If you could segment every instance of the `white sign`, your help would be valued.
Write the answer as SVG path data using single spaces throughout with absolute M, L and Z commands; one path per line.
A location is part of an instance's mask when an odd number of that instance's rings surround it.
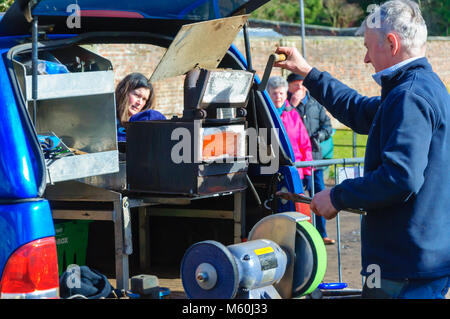
M 350 178 L 351 179 L 358 177 L 362 177 L 363 175 L 363 166 L 353 166 L 349 167 L 339 167 L 338 170 L 338 183 L 342 183 L 345 180 Z

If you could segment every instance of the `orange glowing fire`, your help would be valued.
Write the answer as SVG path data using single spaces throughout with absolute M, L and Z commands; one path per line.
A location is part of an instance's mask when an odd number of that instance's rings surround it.
M 238 157 L 238 140 L 239 134 L 232 132 L 220 132 L 220 133 L 205 135 L 203 137 L 203 142 L 202 155 L 203 159 L 208 159 L 228 156 L 233 157 Z

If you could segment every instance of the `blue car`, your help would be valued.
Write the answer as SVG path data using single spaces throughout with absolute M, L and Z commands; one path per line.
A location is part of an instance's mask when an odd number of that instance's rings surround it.
M 0 298 L 59 298 L 58 269 L 54 223 L 49 202 L 45 195 L 47 185 L 117 171 L 118 163 L 113 161 L 112 168 L 95 165 L 96 161 L 117 157 L 115 109 L 102 110 L 102 132 L 106 132 L 101 146 L 90 136 L 81 136 L 83 130 L 90 130 L 85 127 L 76 134 L 90 142 L 80 146 L 65 139 L 63 144 L 53 133 L 67 129 L 73 118 L 72 110 L 76 109 L 82 112 L 94 109 L 99 99 L 114 105 L 110 87 L 103 87 L 100 78 L 80 79 L 74 82 L 56 81 L 57 89 L 47 86 L 44 80 L 37 82 L 38 75 L 48 74 L 49 81 L 54 77 L 71 80 L 68 76 L 77 72 L 102 70 L 98 76 L 110 79 L 113 71 L 110 62 L 82 48 L 80 44 L 111 43 L 144 43 L 168 48 L 183 25 L 250 13 L 270 0 L 177 0 L 172 1 L 150 0 L 139 1 L 95 0 L 16 0 L 9 10 L 0 17 L 0 85 L 0 231 L 2 235 L 0 242 Z M 292 149 L 280 119 L 266 91 L 256 89 L 261 80 L 255 75 L 252 97 L 247 107 L 247 127 L 262 129 L 277 129 L 278 134 L 267 140 L 267 148 L 277 151 L 279 168 L 274 172 L 264 173 L 264 164 L 259 161 L 251 163 L 248 169 L 248 175 L 253 187 L 249 188 L 246 217 L 248 230 L 259 219 L 271 213 L 270 206 L 278 212 L 297 210 L 293 203 L 273 200 L 274 191 L 282 188 L 295 193 L 303 192 Z M 77 146 L 83 150 L 96 153 L 85 164 L 92 164 L 88 173 L 75 169 L 69 173 L 54 163 L 65 163 L 64 167 L 72 167 L 69 157 L 64 157 L 64 151 Z M 249 52 L 242 53 L 232 44 L 218 67 L 253 71 L 247 63 Z M 90 56 L 95 63 L 83 64 L 72 57 Z M 47 156 L 57 147 L 59 151 L 56 157 Z M 79 113 L 80 118 L 85 119 L 85 114 Z M 82 103 L 89 106 L 83 111 Z M 94 122 L 91 127 L 99 128 Z

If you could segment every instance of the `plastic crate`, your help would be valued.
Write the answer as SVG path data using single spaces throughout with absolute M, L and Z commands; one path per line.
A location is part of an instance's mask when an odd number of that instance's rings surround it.
M 55 223 L 55 235 L 57 251 L 59 275 L 63 273 L 69 265 L 74 264 L 81 266 L 86 264 L 86 255 L 88 242 L 89 224 L 93 221 L 85 220 L 76 220 L 68 222 L 63 222 Z

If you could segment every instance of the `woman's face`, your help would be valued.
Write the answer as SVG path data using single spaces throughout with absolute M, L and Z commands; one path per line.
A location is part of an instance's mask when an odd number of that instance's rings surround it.
M 146 104 L 149 98 L 150 94 L 150 89 L 143 87 L 142 88 L 138 88 L 131 91 L 128 96 L 128 103 L 129 107 L 128 109 L 128 113 L 130 117 L 140 112 L 142 109 Z
M 287 97 L 287 89 L 284 87 L 279 87 L 277 88 L 273 88 L 269 90 L 269 95 L 271 98 L 276 108 L 281 108 L 283 105 Z

